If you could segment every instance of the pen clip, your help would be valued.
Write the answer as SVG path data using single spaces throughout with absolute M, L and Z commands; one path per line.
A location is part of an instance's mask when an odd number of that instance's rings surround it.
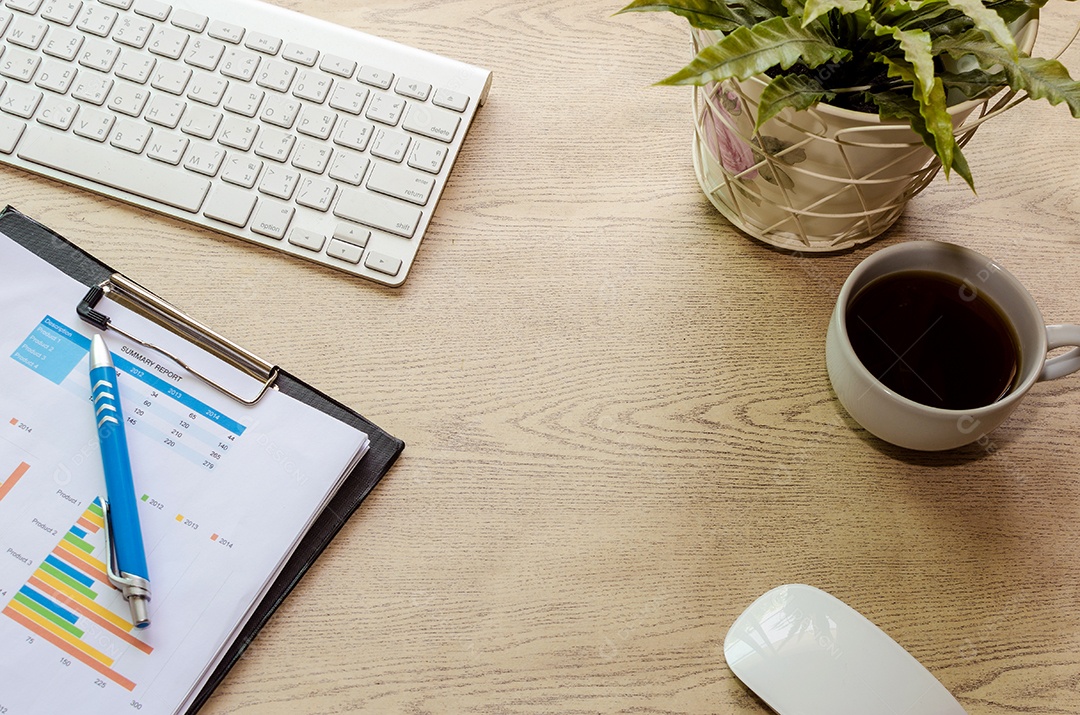
M 101 498 L 103 513 L 104 537 L 107 554 L 105 559 L 106 573 L 111 585 L 120 592 L 131 607 L 133 625 L 139 628 L 145 628 L 150 621 L 147 611 L 147 605 L 150 600 L 150 584 L 146 579 L 136 576 L 123 573 L 119 567 L 112 535 L 110 507 L 107 498 Z

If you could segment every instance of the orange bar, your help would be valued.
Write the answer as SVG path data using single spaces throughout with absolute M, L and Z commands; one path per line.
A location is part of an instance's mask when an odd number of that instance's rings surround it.
M 99 529 L 98 525 L 91 522 L 84 517 L 80 517 L 76 523 L 81 528 L 87 531 L 92 533 L 96 533 Z
M 31 620 L 14 610 L 9 606 L 4 609 L 3 613 L 21 625 L 59 648 L 71 656 L 128 690 L 133 691 L 135 687 L 135 683 L 109 668 L 103 665 L 93 658 L 74 647 Z
M 45 583 L 32 575 L 28 582 L 35 587 L 49 595 L 62 604 L 88 618 L 104 628 L 114 635 L 137 648 L 145 653 L 150 654 L 153 649 L 124 630 L 75 599 Z
M 15 418 L 11 418 L 10 423 L 13 426 L 18 424 L 18 420 Z
M 0 500 L 2 500 L 31 466 L 28 463 L 22 462 L 4 482 L 0 487 Z
M 73 549 L 66 549 L 59 545 L 53 549 L 52 553 L 91 577 L 112 588 L 111 584 L 104 569 L 104 563 L 100 562 L 94 563 L 93 557 L 80 558 L 80 555 Z

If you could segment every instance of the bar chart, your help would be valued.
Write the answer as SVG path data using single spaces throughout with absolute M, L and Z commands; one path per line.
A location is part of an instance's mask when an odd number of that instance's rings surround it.
M 122 598 L 109 584 L 106 572 L 103 531 L 104 517 L 100 500 L 95 500 L 69 529 L 3 609 L 3 614 L 25 628 L 31 635 L 49 642 L 70 658 L 92 669 L 103 679 L 132 691 L 137 684 L 112 667 L 120 656 L 133 650 L 148 655 L 154 650 L 131 633 L 135 629 L 127 616 L 127 607 Z
M 9 475 L 0 482 L 0 501 L 2 501 L 26 473 L 31 466 L 26 462 L 22 461 L 11 471 Z

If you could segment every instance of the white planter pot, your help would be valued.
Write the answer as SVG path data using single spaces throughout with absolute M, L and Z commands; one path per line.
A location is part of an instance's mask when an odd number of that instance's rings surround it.
M 847 249 L 877 237 L 897 220 L 910 199 L 928 185 L 941 166 L 938 159 L 905 122 L 882 121 L 877 115 L 838 108 L 823 104 L 798 112 L 786 109 L 754 132 L 758 101 L 767 81 L 755 77 L 745 82 L 730 81 L 694 88 L 695 135 L 694 166 L 701 188 L 714 206 L 740 230 L 771 245 L 803 252 L 823 252 Z M 959 143 L 967 142 L 994 97 L 957 103 L 950 109 Z M 1018 45 L 1026 53 L 1033 47 L 1039 19 L 1035 12 L 1014 27 Z M 694 32 L 695 53 L 717 39 L 710 32 Z

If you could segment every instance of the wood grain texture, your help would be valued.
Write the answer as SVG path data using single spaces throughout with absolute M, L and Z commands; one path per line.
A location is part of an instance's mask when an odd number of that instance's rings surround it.
M 1013 416 L 983 444 L 937 456 L 907 452 L 870 438 L 838 406 L 824 370 L 824 336 L 833 301 L 848 271 L 877 248 L 912 239 L 952 240 L 995 257 L 1025 281 L 1050 322 L 1080 322 L 1080 141 L 1066 109 L 1029 102 L 981 127 L 967 150 L 979 192 L 938 177 L 885 237 L 855 252 L 809 258 L 772 250 L 738 233 L 709 206 L 692 175 L 690 90 L 650 86 L 686 61 L 690 43 L 682 21 L 662 15 L 611 16 L 621 4 L 581 0 L 364 0 L 296 0 L 281 5 L 493 69 L 495 78 L 408 282 L 398 290 L 386 289 L 12 170 L 0 170 L 0 187 L 10 204 L 54 227 L 209 324 L 352 406 L 407 442 L 405 454 L 268 625 L 202 712 L 220 713 L 767 713 L 723 665 L 722 642 L 730 622 L 757 596 L 780 583 L 805 582 L 826 589 L 867 615 L 935 673 L 972 715 L 1080 713 L 1080 440 L 1077 429 L 1080 376 L 1037 386 Z M 1055 2 L 1044 12 L 1038 52 L 1054 53 L 1080 21 L 1077 3 Z M 1080 46 L 1062 55 L 1075 76 L 1080 74 Z

